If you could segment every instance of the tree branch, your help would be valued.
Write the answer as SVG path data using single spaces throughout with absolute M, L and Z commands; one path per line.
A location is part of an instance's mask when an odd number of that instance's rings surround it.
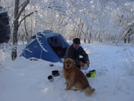
M 20 4 L 19 8 L 20 8 L 26 3 L 24 2 L 21 4 Z
M 22 13 L 29 2 L 31 0 L 28 0 L 23 3 L 25 4 L 23 4 L 21 9 L 18 13 L 15 19 L 18 20 L 21 14 Z
M 23 18 L 22 18 L 18 24 L 19 27 L 21 23 L 21 22 L 31 15 L 35 12 L 37 12 L 38 11 L 34 11 L 34 12 L 32 12 L 28 14 Z

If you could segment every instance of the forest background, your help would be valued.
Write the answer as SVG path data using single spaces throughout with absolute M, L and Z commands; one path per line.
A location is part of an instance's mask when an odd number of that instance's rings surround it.
M 30 37 L 38 32 L 41 32 L 47 29 L 54 31 L 54 32 L 62 34 L 67 40 L 71 40 L 75 37 L 79 37 L 80 38 L 86 43 L 100 42 L 107 43 L 113 43 L 117 44 L 122 43 L 129 43 L 133 45 L 134 43 L 134 1 L 132 0 L 74 0 L 76 1 L 70 0 L 20 0 L 19 7 L 23 6 L 26 1 L 30 1 L 29 2 L 22 13 L 21 14 L 19 20 L 18 18 L 18 22 L 22 22 L 20 26 L 19 27 L 17 37 L 18 40 L 23 42 L 27 41 Z M 0 5 L 4 7 L 8 12 L 10 20 L 11 30 L 12 32 L 13 30 L 14 12 L 15 0 L 0 0 Z M 12 36 L 10 40 L 12 42 L 13 38 Z M 26 15 L 28 17 L 24 19 L 23 19 Z

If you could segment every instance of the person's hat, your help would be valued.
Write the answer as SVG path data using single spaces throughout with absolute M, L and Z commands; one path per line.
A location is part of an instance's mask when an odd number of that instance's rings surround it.
M 73 43 L 78 44 L 80 44 L 80 39 L 79 38 L 75 38 L 74 40 L 73 38 Z

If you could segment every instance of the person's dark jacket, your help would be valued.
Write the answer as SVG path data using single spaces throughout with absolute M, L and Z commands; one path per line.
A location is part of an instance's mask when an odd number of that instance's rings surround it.
M 89 60 L 88 56 L 84 49 L 80 46 L 79 47 L 77 50 L 73 47 L 73 43 L 72 45 L 68 47 L 65 55 L 65 59 L 68 58 L 70 58 L 74 60 L 77 65 L 79 65 L 80 61 L 79 59 L 81 55 L 82 57 L 83 55 L 83 59 L 86 61 L 90 61 Z

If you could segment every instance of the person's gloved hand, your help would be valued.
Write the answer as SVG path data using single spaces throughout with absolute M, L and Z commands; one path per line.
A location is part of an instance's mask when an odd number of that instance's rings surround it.
M 89 67 L 90 61 L 86 61 L 87 66 Z

